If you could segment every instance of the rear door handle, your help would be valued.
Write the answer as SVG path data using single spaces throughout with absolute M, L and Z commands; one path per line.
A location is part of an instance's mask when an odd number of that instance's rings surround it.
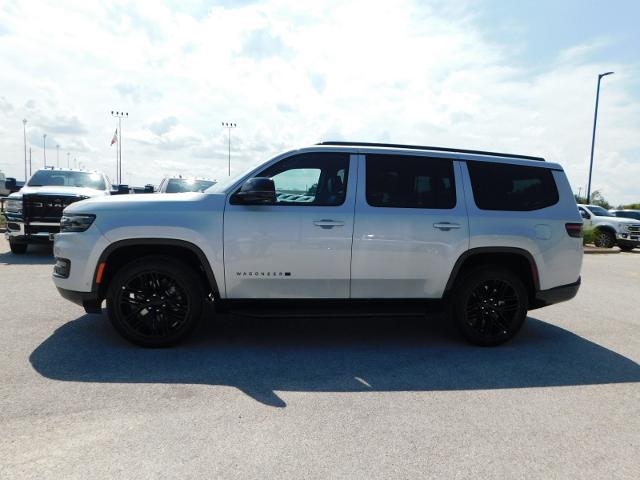
M 339 226 L 344 226 L 344 222 L 328 219 L 321 219 L 323 220 L 318 220 L 313 222 L 314 225 L 320 227 L 324 229 L 328 229 Z
M 441 222 L 439 223 L 435 223 L 434 222 L 433 227 L 441 230 L 447 231 L 451 229 L 457 229 L 461 228 L 461 225 L 456 223 L 446 222 Z

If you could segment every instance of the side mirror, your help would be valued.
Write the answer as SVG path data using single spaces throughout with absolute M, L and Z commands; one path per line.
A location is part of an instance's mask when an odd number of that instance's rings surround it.
M 13 192 L 17 191 L 17 183 L 15 178 L 11 177 L 7 177 L 5 181 L 5 187 L 8 191 Z
M 242 186 L 240 190 L 233 196 L 232 201 L 234 203 L 248 205 L 268 205 L 276 203 L 276 198 L 275 185 L 272 179 L 264 177 L 255 177 L 247 180 Z
M 581 209 L 580 213 L 582 218 L 585 219 L 590 219 L 590 215 L 586 211 L 582 211 Z

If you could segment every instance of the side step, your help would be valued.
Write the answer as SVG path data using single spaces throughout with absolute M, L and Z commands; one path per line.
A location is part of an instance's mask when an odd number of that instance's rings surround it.
M 361 300 L 252 300 L 248 301 L 230 300 L 216 302 L 216 310 L 224 311 L 240 316 L 255 318 L 310 318 L 333 317 L 406 317 L 421 316 L 442 310 L 444 303 L 440 300 L 417 300 L 413 299 L 401 300 Z

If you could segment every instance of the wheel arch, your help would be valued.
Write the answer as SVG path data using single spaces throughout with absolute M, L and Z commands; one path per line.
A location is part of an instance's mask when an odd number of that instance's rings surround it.
M 196 245 L 190 242 L 176 239 L 154 238 L 140 238 L 136 239 L 128 239 L 117 241 L 109 245 L 101 254 L 94 271 L 92 282 L 92 291 L 98 294 L 100 298 L 104 298 L 109 281 L 120 267 L 133 259 L 149 255 L 168 255 L 183 261 L 194 268 L 201 278 L 205 286 L 213 295 L 215 299 L 220 299 L 220 292 L 210 262 L 202 250 Z M 100 268 L 104 264 L 100 283 L 96 282 Z
M 531 299 L 533 299 L 536 292 L 540 290 L 539 274 L 536 262 L 531 253 L 526 250 L 515 247 L 479 247 L 468 250 L 461 255 L 456 262 L 453 268 L 445 288 L 445 296 L 451 292 L 457 280 L 463 272 L 475 267 L 485 265 L 499 265 L 507 268 L 513 271 L 522 277 Z

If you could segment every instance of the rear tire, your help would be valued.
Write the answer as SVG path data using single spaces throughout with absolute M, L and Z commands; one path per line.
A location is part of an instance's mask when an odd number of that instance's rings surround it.
M 202 317 L 205 297 L 201 280 L 191 267 L 170 257 L 162 256 L 147 256 L 131 262 L 120 268 L 110 282 L 106 298 L 108 317 L 114 327 L 126 340 L 141 346 L 155 348 L 175 345 L 190 335 Z
M 472 344 L 483 346 L 495 346 L 506 342 L 515 336 L 521 328 L 527 316 L 528 302 L 527 290 L 519 277 L 509 270 L 498 266 L 485 266 L 465 272 L 454 287 L 450 301 L 450 311 L 457 327 L 464 338 Z
M 597 230 L 594 240 L 594 246 L 601 248 L 612 248 L 615 244 L 615 235 L 611 232 L 607 230 Z
M 22 243 L 9 241 L 10 249 L 12 253 L 20 255 L 26 253 L 28 244 L 26 243 Z

